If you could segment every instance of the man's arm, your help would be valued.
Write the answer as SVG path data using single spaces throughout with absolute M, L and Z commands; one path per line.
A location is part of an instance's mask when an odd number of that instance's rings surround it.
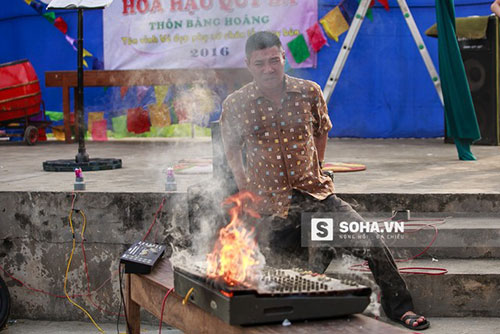
M 241 119 L 236 117 L 232 103 L 231 104 L 227 98 L 223 104 L 222 112 L 220 122 L 221 133 L 225 155 L 229 166 L 233 174 L 234 178 L 240 192 L 241 191 L 246 190 L 247 180 L 243 163 L 242 152 L 243 143 L 241 123 Z
M 326 147 L 328 136 L 328 132 L 325 132 L 317 136 L 314 137 L 314 141 L 317 151 L 319 161 L 322 162 L 324 159 Z
M 500 16 L 500 0 L 496 0 L 492 3 L 491 8 L 492 12 L 493 12 L 498 16 Z

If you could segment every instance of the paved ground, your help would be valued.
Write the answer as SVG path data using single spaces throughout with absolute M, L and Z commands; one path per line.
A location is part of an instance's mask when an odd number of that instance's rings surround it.
M 427 334 L 489 334 L 500 333 L 500 318 L 433 318 L 431 328 L 421 332 Z M 70 333 L 74 334 L 95 333 L 99 333 L 91 323 L 83 322 L 58 322 L 44 321 L 18 320 L 7 329 L 1 332 L 3 334 L 62 334 Z M 150 334 L 158 332 L 158 326 L 146 325 L 142 325 L 141 329 L 141 333 Z M 117 333 L 116 324 L 109 323 L 107 324 L 99 324 L 106 333 Z M 178 330 L 162 327 L 162 333 L 171 334 L 181 334 Z M 120 329 L 120 333 L 124 333 L 123 325 Z M 407 333 L 414 333 L 411 330 Z
M 336 190 L 341 193 L 500 193 L 500 148 L 496 146 L 474 146 L 472 150 L 479 160 L 472 162 L 458 161 L 455 145 L 443 144 L 442 139 L 333 139 L 329 141 L 326 155 L 327 161 L 361 163 L 367 165 L 367 170 L 362 172 L 336 174 Z M 124 168 L 116 170 L 84 173 L 88 191 L 131 192 L 164 192 L 165 172 L 167 167 L 173 165 L 181 159 L 210 158 L 212 154 L 210 138 L 195 139 L 134 141 L 128 140 L 100 143 L 87 143 L 87 151 L 91 158 L 122 158 Z M 74 158 L 78 148 L 77 144 L 66 144 L 59 142 L 40 143 L 32 147 L 21 144 L 0 142 L 0 191 L 72 191 L 74 179 L 73 173 L 43 172 L 42 161 Z M 209 173 L 196 176 L 177 174 L 178 190 L 184 191 L 187 186 L 209 177 Z

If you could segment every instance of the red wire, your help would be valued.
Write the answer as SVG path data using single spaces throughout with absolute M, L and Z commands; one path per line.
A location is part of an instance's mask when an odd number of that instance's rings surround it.
M 90 276 L 89 274 L 87 262 L 85 248 L 84 243 L 85 239 L 82 239 L 81 243 L 81 247 L 84 261 L 84 267 L 86 275 L 87 283 L 87 294 L 86 296 L 93 306 L 97 309 L 103 313 L 106 313 L 111 315 L 116 316 L 124 317 L 124 314 L 119 314 L 112 311 L 109 311 L 100 307 L 93 299 L 92 297 L 92 293 L 90 289 Z
M 107 279 L 96 289 L 92 292 L 90 289 L 90 278 L 87 263 L 85 250 L 84 243 L 85 239 L 82 239 L 81 244 L 82 251 L 84 260 L 84 266 L 86 274 L 87 282 L 87 294 L 74 294 L 69 296 L 72 298 L 83 297 L 87 297 L 94 306 L 99 310 L 106 313 L 114 315 L 119 315 L 116 313 L 105 310 L 100 307 L 93 301 L 92 297 L 92 293 L 96 293 L 106 285 L 112 278 L 112 276 Z M 22 287 L 26 288 L 31 291 L 51 296 L 56 298 L 67 299 L 66 295 L 59 295 L 55 294 L 39 289 L 34 288 L 27 284 L 22 281 L 11 274 L 0 265 L 0 269 L 10 278 L 18 283 Z M 74 210 L 74 206 L 76 198 L 76 194 L 73 192 L 72 194 L 73 198 L 71 206 L 71 210 Z M 123 317 L 125 315 L 119 314 Z
M 439 275 L 443 275 L 449 272 L 446 268 L 420 267 L 404 267 L 397 270 L 401 273 L 410 274 L 431 275 L 429 276 Z M 437 238 L 438 234 L 437 224 L 405 224 L 405 226 L 421 226 L 423 227 L 413 231 L 409 232 L 405 231 L 404 233 L 413 233 L 421 231 L 425 227 L 433 227 L 435 231 L 434 237 L 426 248 L 418 254 L 410 258 L 406 259 L 396 259 L 395 262 L 407 262 L 415 259 L 426 253 L 431 247 Z M 371 270 L 368 267 L 367 261 L 359 264 L 352 265 L 349 269 L 354 271 L 367 272 Z M 445 222 L 443 219 L 411 219 L 410 221 L 428 221 Z M 427 272 L 417 271 L 411 271 L 414 270 L 428 270 Z M 438 271 L 436 272 L 430 272 L 428 271 Z M 356 268 L 362 268 L 360 269 L 354 269 Z
M 165 307 L 166 300 L 169 295 L 174 289 L 175 288 L 171 288 L 166 294 L 163 299 L 161 311 L 159 326 L 159 334 L 161 334 L 161 331 L 163 319 L 163 315 Z
M 155 214 L 153 221 L 150 226 L 148 230 L 144 236 L 142 240 L 143 241 L 147 240 L 146 239 L 149 235 L 153 227 L 156 223 L 156 219 L 158 214 L 161 210 L 163 207 L 165 200 L 165 198 L 164 197 L 158 209 Z

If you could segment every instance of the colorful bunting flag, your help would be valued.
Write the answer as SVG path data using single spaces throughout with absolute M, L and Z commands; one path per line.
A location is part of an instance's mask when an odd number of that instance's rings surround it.
M 342 14 L 339 7 L 337 6 L 323 17 L 320 21 L 327 35 L 331 38 L 338 42 L 338 37 L 349 29 L 349 25 Z
M 303 35 L 299 34 L 296 38 L 287 43 L 287 45 L 296 63 L 299 64 L 303 62 L 308 58 L 310 57 L 310 53 L 307 45 Z
M 54 23 L 56 19 L 55 17 L 55 13 L 53 12 L 47 12 L 41 15 L 43 16 L 43 17 L 47 19 L 50 23 Z
M 132 132 L 138 134 L 140 134 L 149 131 L 150 128 L 149 113 L 141 107 L 136 108 L 132 108 L 127 111 L 127 128 L 128 132 Z
M 343 0 L 339 5 L 339 7 L 349 25 L 350 25 L 355 16 L 355 14 L 359 5 L 357 0 Z
M 54 26 L 65 35 L 67 34 L 68 27 L 67 24 L 62 17 L 57 17 L 54 22 Z
M 309 43 L 311 47 L 316 53 L 319 52 L 322 47 L 327 44 L 327 41 L 325 36 L 322 30 L 317 22 L 312 26 L 310 27 L 306 30 L 308 37 Z
M 160 103 L 162 104 L 152 104 L 148 105 L 148 108 L 150 116 L 151 124 L 153 127 L 157 127 L 159 128 L 167 126 L 171 124 L 171 119 L 169 109 L 166 104 Z
M 46 11 L 46 5 L 39 2 L 35 0 L 24 0 L 24 2 L 37 11 L 41 15 L 54 25 L 57 29 L 61 31 L 65 36 L 65 38 L 75 51 L 77 51 L 77 48 L 75 44 L 75 40 L 68 35 L 67 36 L 68 26 L 66 22 L 65 22 L 63 18 L 59 17 L 56 18 L 56 14 L 53 12 L 48 12 L 43 13 L 45 7 Z M 96 58 L 92 56 L 90 52 L 84 49 L 84 57 L 92 57 L 93 59 L 92 69 L 104 69 L 103 63 Z M 88 64 L 84 58 L 83 62 L 84 66 L 88 68 Z
M 101 120 L 95 121 L 93 122 L 93 126 L 91 131 L 92 139 L 95 141 L 106 141 L 108 140 L 107 133 L 107 122 L 106 118 Z
M 124 98 L 129 88 L 128 86 L 121 86 L 120 89 L 120 95 L 122 99 Z
M 373 13 L 371 8 L 375 5 L 375 0 L 372 0 L 366 14 L 366 18 L 371 19 L 369 20 L 373 21 Z M 358 2 L 359 4 L 361 0 L 358 0 Z
M 102 61 L 100 61 L 97 57 L 93 57 L 93 61 L 92 68 L 94 70 L 102 70 L 104 69 L 104 65 Z
M 137 86 L 136 89 L 137 103 L 140 104 L 145 96 L 150 87 L 147 86 Z
M 93 55 L 88 51 L 84 48 L 83 51 L 83 57 L 92 57 Z
M 188 117 L 188 110 L 187 110 L 185 105 L 180 98 L 175 98 L 172 104 L 175 115 L 173 119 L 175 119 L 179 124 L 182 123 L 186 123 L 190 121 Z
M 28 4 L 41 15 L 43 11 L 43 7 L 42 4 L 39 3 L 35 1 L 32 1 Z
M 127 126 L 127 115 L 121 115 L 123 116 L 113 117 L 112 120 L 113 136 L 116 138 L 122 138 L 128 135 Z
M 69 35 L 65 35 L 65 37 L 68 43 L 72 46 L 75 51 L 77 51 L 77 49 L 75 45 L 75 39 L 71 38 Z
M 87 128 L 90 133 L 92 133 L 92 130 L 94 122 L 99 121 L 104 119 L 104 112 L 90 112 L 89 111 L 88 116 Z
M 154 91 L 157 105 L 161 105 L 163 102 L 164 101 L 169 89 L 169 86 L 154 86 Z
M 389 11 L 389 7 L 388 0 L 376 0 L 381 4 L 382 4 L 387 11 Z

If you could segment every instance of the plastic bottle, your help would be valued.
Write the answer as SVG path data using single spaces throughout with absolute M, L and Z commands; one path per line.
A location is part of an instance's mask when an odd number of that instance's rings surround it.
M 74 190 L 85 190 L 85 184 L 82 171 L 81 168 L 75 168 L 75 177 Z
M 174 171 L 172 167 L 170 167 L 167 169 L 166 182 L 165 187 L 165 191 L 175 191 L 177 190 L 177 186 L 174 174 Z

